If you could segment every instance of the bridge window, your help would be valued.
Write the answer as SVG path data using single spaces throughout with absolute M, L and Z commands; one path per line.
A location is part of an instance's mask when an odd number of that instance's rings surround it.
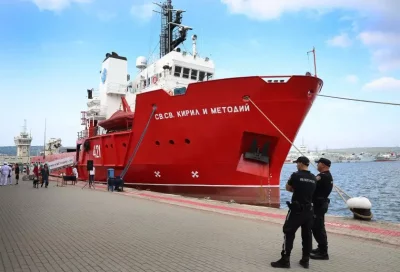
M 190 70 L 189 68 L 183 68 L 183 73 L 182 77 L 185 78 L 189 78 Z
M 191 71 L 191 79 L 193 80 L 197 80 L 197 77 L 198 71 L 193 69 Z
M 199 77 L 199 81 L 203 81 L 205 77 L 205 72 L 201 71 L 200 70 Z
M 179 77 L 181 76 L 182 69 L 183 68 L 179 66 L 175 66 L 175 69 L 174 76 Z
M 214 74 L 208 73 L 207 74 L 207 80 L 208 80 L 212 79 L 213 75 Z

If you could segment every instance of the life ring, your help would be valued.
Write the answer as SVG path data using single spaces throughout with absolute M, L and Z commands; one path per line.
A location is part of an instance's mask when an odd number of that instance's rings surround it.
M 157 76 L 153 76 L 152 80 L 153 84 L 156 84 L 158 80 Z

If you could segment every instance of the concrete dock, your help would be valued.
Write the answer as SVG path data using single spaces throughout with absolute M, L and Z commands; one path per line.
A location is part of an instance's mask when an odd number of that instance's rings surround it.
M 31 181 L 21 181 L 19 185 L 0 186 L 0 271 L 171 271 L 211 271 L 215 272 L 248 271 L 282 271 L 270 267 L 270 262 L 279 259 L 283 239 L 282 226 L 286 212 L 283 210 L 194 199 L 145 191 L 139 191 L 128 189 L 121 193 L 107 191 L 104 185 L 96 185 L 96 189 L 81 188 L 86 184 L 81 182 L 73 186 L 58 187 L 56 182 L 51 182 L 48 188 L 33 189 Z M 309 271 L 375 271 L 400 271 L 400 224 L 364 222 L 352 220 L 349 213 L 349 219 L 329 216 L 327 220 L 330 260 L 326 261 L 311 260 Z M 291 260 L 291 271 L 304 271 L 298 262 L 301 257 L 301 239 L 299 230 L 296 238 Z

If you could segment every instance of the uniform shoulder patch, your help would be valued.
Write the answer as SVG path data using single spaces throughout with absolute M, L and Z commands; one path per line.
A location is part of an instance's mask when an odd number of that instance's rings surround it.
M 318 176 L 317 174 L 316 179 L 318 182 L 321 178 L 321 176 L 319 175 Z

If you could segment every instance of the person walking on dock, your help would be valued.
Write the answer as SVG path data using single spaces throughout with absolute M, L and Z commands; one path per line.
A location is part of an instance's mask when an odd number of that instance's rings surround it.
M 330 201 L 329 196 L 333 188 L 333 178 L 330 172 L 331 161 L 325 158 L 319 158 L 317 168 L 320 173 L 316 176 L 317 184 L 315 192 L 313 197 L 314 213 L 314 221 L 312 231 L 314 237 L 318 244 L 317 248 L 312 250 L 310 257 L 313 259 L 325 260 L 329 260 L 327 235 L 324 222 L 325 220 L 325 213 L 327 213 Z
M 8 177 L 10 173 L 10 167 L 9 167 L 7 162 L 4 162 L 3 166 L 0 167 L 0 171 L 1 179 L 0 184 L 3 186 L 8 185 Z
M 286 190 L 293 193 L 291 202 L 286 202 L 289 207 L 289 210 L 283 227 L 284 237 L 284 241 L 280 259 L 275 262 L 271 262 L 271 266 L 277 268 L 290 268 L 290 256 L 293 246 L 295 235 L 299 227 L 301 227 L 301 231 L 303 250 L 302 258 L 299 263 L 305 268 L 309 268 L 309 260 L 312 247 L 312 234 L 311 229 L 313 225 L 313 213 L 312 200 L 316 185 L 316 178 L 308 169 L 310 161 L 307 157 L 302 156 L 295 161 L 298 171 L 292 174 L 286 185 Z
M 20 169 L 18 163 L 17 164 L 16 162 L 14 171 L 15 175 L 16 185 L 18 185 L 19 179 Z
M 11 164 L 8 164 L 9 169 L 9 173 L 7 178 L 8 180 L 8 185 L 12 185 L 12 178 L 13 168 Z
M 95 173 L 95 167 L 93 166 L 92 170 L 89 171 L 89 187 L 90 189 L 93 185 Z
M 39 169 L 37 164 L 35 164 L 33 170 L 34 176 L 33 183 L 33 187 L 35 188 L 39 188 L 38 184 L 39 182 Z
M 72 170 L 73 174 L 76 178 L 76 179 L 77 180 L 73 181 L 73 185 L 74 185 L 78 182 L 78 178 L 79 176 L 78 171 L 76 167 L 76 165 L 74 165 Z
M 49 180 L 48 182 L 49 178 L 49 171 L 48 166 L 46 163 L 41 169 L 42 182 L 41 186 L 42 188 L 44 183 L 45 184 L 45 188 L 49 187 L 48 186 Z

